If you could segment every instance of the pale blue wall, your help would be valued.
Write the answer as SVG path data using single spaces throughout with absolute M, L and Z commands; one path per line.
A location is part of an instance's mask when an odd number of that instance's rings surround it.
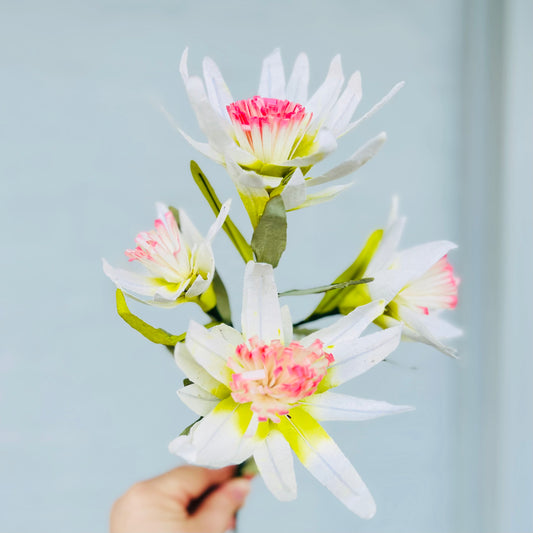
M 385 129 L 390 140 L 375 160 L 358 173 L 358 184 L 334 203 L 290 215 L 289 249 L 278 271 L 280 289 L 327 283 L 352 259 L 370 231 L 385 221 L 392 193 L 400 192 L 402 209 L 409 217 L 404 245 L 445 238 L 457 241 L 461 247 L 451 259 L 469 275 L 473 272 L 463 253 L 476 237 L 465 227 L 476 215 L 468 212 L 469 193 L 465 196 L 464 112 L 465 98 L 465 10 L 460 0 L 258 2 L 214 1 L 0 2 L 1 221 L 3 230 L 2 287 L 0 294 L 0 527 L 2 533 L 104 531 L 111 502 L 133 482 L 173 467 L 177 460 L 167 452 L 167 444 L 193 417 L 174 395 L 182 377 L 169 356 L 128 329 L 115 314 L 113 285 L 101 273 L 101 256 L 117 264 L 138 230 L 148 228 L 154 217 L 154 202 L 160 200 L 183 206 L 204 231 L 212 217 L 187 173 L 188 160 L 196 158 L 224 198 L 236 195 L 221 168 L 197 155 L 171 127 L 157 109 L 162 102 L 193 135 L 199 133 L 179 79 L 178 63 L 183 48 L 190 46 L 190 71 L 199 73 L 203 55 L 214 57 L 237 98 L 256 93 L 261 58 L 278 45 L 288 63 L 303 49 L 310 56 L 314 88 L 321 81 L 331 57 L 340 51 L 346 73 L 362 70 L 365 111 L 400 79 L 408 83 L 394 101 L 355 132 L 343 139 L 335 160 L 348 155 L 367 138 Z M 298 471 L 300 498 L 293 503 L 279 504 L 258 481 L 241 518 L 241 532 L 330 531 L 437 533 L 456 530 L 458 521 L 479 527 L 484 500 L 477 499 L 461 513 L 459 485 L 469 467 L 465 448 L 475 454 L 478 434 L 467 436 L 480 396 L 470 397 L 463 392 L 479 386 L 479 376 L 435 351 L 416 345 L 405 345 L 392 359 L 346 388 L 354 394 L 417 406 L 416 412 L 359 424 L 331 424 L 327 427 L 369 485 L 379 505 L 376 518 L 367 523 L 352 515 L 300 467 Z M 239 309 L 242 264 L 222 234 L 214 246 L 221 274 L 232 289 L 232 307 Z M 134 307 L 148 319 L 178 333 L 197 312 L 185 306 L 172 312 Z M 468 327 L 475 292 L 467 290 L 461 325 Z M 246 218 L 234 201 L 233 219 L 246 228 Z M 470 340 L 465 356 L 476 362 L 481 355 Z M 509 447 L 525 438 L 515 424 Z M 294 307 L 301 316 L 307 308 L 301 300 Z M 516 340 L 519 349 L 531 352 L 530 346 Z M 466 410 L 471 418 L 457 422 Z

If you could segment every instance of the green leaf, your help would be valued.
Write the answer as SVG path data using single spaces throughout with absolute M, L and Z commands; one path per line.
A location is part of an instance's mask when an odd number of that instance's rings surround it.
M 278 264 L 281 257 L 286 247 L 287 233 L 287 224 L 285 206 L 282 198 L 279 194 L 270 198 L 266 204 L 265 209 L 254 232 L 251 243 L 255 255 L 258 262 L 269 263 L 275 268 Z
M 331 290 L 342 289 L 350 286 L 369 283 L 369 282 L 373 281 L 373 278 L 364 278 L 357 280 L 352 280 L 340 283 L 336 283 L 329 285 L 313 288 L 300 290 L 298 289 L 286 291 L 278 294 L 279 297 L 288 296 L 299 296 L 308 295 L 331 291 Z
M 217 217 L 222 205 L 209 181 L 195 161 L 191 161 L 190 165 L 191 173 L 195 182 L 206 199 L 206 200 Z M 245 262 L 253 260 L 253 256 L 252 249 L 237 227 L 233 222 L 229 216 L 227 216 L 223 225 L 223 228 L 226 233 Z
M 383 230 L 380 229 L 373 232 L 368 239 L 355 261 L 339 276 L 335 279 L 334 284 L 341 283 L 352 280 L 357 280 L 362 278 L 383 236 Z M 333 293 L 328 293 L 324 296 L 311 316 L 324 315 L 330 313 L 337 308 L 344 296 L 346 291 L 351 289 L 347 288 Z
M 199 417 L 199 418 L 185 428 L 180 434 L 180 436 L 184 435 L 185 436 L 189 435 L 191 428 L 204 417 L 202 416 Z
M 216 309 L 221 320 L 228 325 L 232 324 L 230 304 L 227 292 L 223 282 L 219 275 L 215 269 L 212 285 L 216 296 Z
M 169 209 L 177 223 L 179 229 L 181 230 L 180 220 L 179 211 L 178 209 L 172 206 L 169 206 Z
M 153 343 L 160 344 L 167 346 L 174 346 L 185 339 L 185 333 L 177 336 L 173 335 L 162 329 L 153 327 L 132 313 L 127 306 L 125 297 L 123 293 L 120 289 L 117 289 L 116 294 L 116 301 L 117 311 L 120 317 L 129 325 L 136 330 Z
M 184 387 L 190 385 L 194 384 L 193 381 L 192 381 L 188 378 L 184 378 L 183 381 L 183 385 Z

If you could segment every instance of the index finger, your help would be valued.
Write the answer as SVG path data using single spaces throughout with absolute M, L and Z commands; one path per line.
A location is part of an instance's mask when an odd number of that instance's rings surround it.
M 179 499 L 184 497 L 185 503 L 192 499 L 198 498 L 211 487 L 224 483 L 233 477 L 235 472 L 236 466 L 232 465 L 219 469 L 211 469 L 197 466 L 188 465 L 179 467 L 147 481 L 154 486 L 172 496 Z

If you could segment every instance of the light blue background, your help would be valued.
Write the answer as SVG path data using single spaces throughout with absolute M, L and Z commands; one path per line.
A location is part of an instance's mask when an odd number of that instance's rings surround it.
M 364 95 L 361 111 L 365 111 L 402 78 L 408 84 L 387 107 L 345 138 L 323 168 L 346 157 L 370 137 L 386 129 L 390 139 L 376 158 L 356 174 L 357 184 L 335 202 L 289 215 L 289 248 L 277 272 L 280 290 L 326 284 L 353 260 L 368 234 L 386 220 L 392 195 L 399 192 L 402 211 L 408 215 L 404 246 L 444 238 L 458 242 L 461 248 L 450 257 L 463 279 L 461 305 L 452 319 L 467 331 L 458 363 L 422 345 L 404 345 L 386 362 L 345 389 L 359 396 L 415 405 L 416 412 L 364 423 L 330 423 L 327 428 L 368 484 L 379 506 L 376 518 L 366 523 L 349 512 L 302 468 L 298 467 L 299 499 L 279 504 L 258 480 L 239 521 L 242 532 L 430 532 L 532 531 L 533 523 L 530 510 L 532 469 L 531 344 L 523 332 L 530 326 L 531 280 L 525 276 L 531 264 L 531 71 L 530 2 L 403 0 L 303 2 L 174 1 L 0 2 L 0 152 L 2 247 L 2 288 L 0 295 L 0 530 L 5 533 L 106 531 L 110 505 L 130 484 L 178 465 L 166 446 L 194 417 L 174 395 L 183 377 L 167 353 L 141 338 L 115 315 L 113 286 L 101 271 L 101 257 L 119 265 L 138 231 L 152 226 L 155 200 L 183 206 L 204 232 L 213 218 L 188 173 L 188 160 L 196 158 L 223 198 L 234 197 L 232 217 L 244 229 L 248 223 L 224 170 L 193 151 L 158 111 L 163 104 L 194 137 L 201 138 L 177 71 L 182 49 L 190 47 L 189 71 L 200 74 L 202 56 L 213 56 L 236 98 L 250 97 L 257 89 L 261 59 L 278 45 L 288 66 L 301 50 L 310 55 L 312 89 L 321 82 L 333 55 L 341 52 L 346 75 L 362 70 Z M 239 313 L 243 264 L 222 233 L 214 246 L 220 272 L 231 291 L 233 311 Z M 132 305 L 146 319 L 179 334 L 199 312 L 187 305 L 171 311 L 150 309 Z M 290 300 L 296 318 L 303 316 L 316 300 Z

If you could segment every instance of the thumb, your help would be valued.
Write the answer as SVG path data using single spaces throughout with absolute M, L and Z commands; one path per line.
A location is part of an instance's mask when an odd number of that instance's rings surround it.
M 251 489 L 251 480 L 244 478 L 233 478 L 219 487 L 205 498 L 201 505 L 193 516 L 193 520 L 196 528 L 200 531 L 216 533 L 222 533 L 228 529 L 233 528 L 235 515 L 238 509 L 242 507 Z

